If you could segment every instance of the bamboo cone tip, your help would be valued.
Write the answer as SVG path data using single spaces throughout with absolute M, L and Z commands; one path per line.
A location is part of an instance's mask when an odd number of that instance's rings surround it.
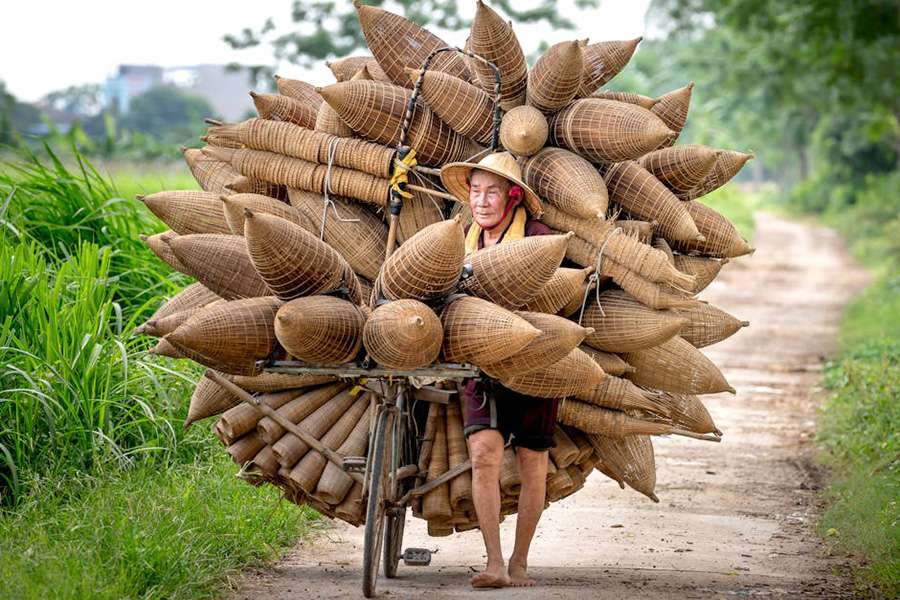
M 706 237 L 701 233 L 698 232 L 694 239 L 697 241 L 701 242 L 705 242 L 706 241 Z
M 566 241 L 570 240 L 571 238 L 575 236 L 575 232 L 571 231 L 569 231 L 564 234 Z
M 145 234 L 141 233 L 140 235 L 139 233 L 139 238 L 142 242 L 146 242 L 148 240 L 148 236 Z
M 724 435 L 722 431 L 720 429 L 716 428 L 715 428 L 713 433 L 718 436 L 721 437 Z
M 179 147 L 179 151 L 183 154 L 184 154 L 190 149 L 186 146 L 182 145 L 180 146 Z
M 741 327 L 748 327 L 750 326 L 750 322 L 745 320 L 743 321 L 741 321 Z
M 695 82 L 694 81 L 690 81 L 688 85 L 687 83 L 687 86 L 685 86 L 687 90 L 691 90 L 694 88 L 695 84 Z
M 277 81 L 283 78 L 282 77 L 279 74 L 275 74 L 274 73 L 273 78 Z M 330 65 L 329 64 L 327 60 L 326 62 L 326 66 Z
M 661 502 L 660 501 L 656 494 L 652 492 L 648 493 L 650 494 L 647 494 L 650 499 L 654 502 L 657 503 Z
M 249 95 L 255 100 L 261 95 L 254 90 L 250 90 L 252 91 L 249 91 Z
M 255 217 L 255 213 L 249 208 L 245 207 L 243 211 L 244 216 L 246 221 L 254 218 Z
M 183 423 L 183 431 L 185 431 L 190 427 L 193 422 L 193 420 L 188 416 Z
M 591 327 L 585 327 L 583 332 L 585 336 L 591 335 L 595 332 L 595 328 Z
M 728 385 L 725 390 L 726 391 L 732 394 L 736 395 L 736 390 L 733 386 L 729 385 Z
M 145 202 L 146 195 L 142 194 L 137 194 L 135 197 L 137 201 Z
M 232 201 L 229 196 L 224 194 L 220 194 L 219 197 L 220 201 L 224 203 L 222 204 L 229 205 Z
M 423 327 L 425 323 L 423 318 L 417 314 L 413 316 L 409 317 L 408 321 L 410 325 L 412 325 L 419 328 Z

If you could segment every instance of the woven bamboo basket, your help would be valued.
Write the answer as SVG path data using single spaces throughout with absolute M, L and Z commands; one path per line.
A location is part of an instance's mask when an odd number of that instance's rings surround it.
M 590 292 L 594 291 L 598 284 L 603 285 L 608 281 L 608 277 L 602 276 L 595 281 L 588 277 L 581 285 L 579 290 L 558 312 L 559 316 L 570 317 L 575 316 L 580 310 L 586 295 Z M 593 270 L 593 267 L 586 267 L 584 268 Z
M 688 291 L 692 294 L 697 294 L 708 286 L 718 275 L 722 268 L 728 261 L 728 259 L 718 259 L 678 254 L 674 255 L 674 265 L 678 270 L 695 277 L 695 284 Z
M 350 138 L 354 137 L 354 132 L 340 117 L 336 111 L 327 103 L 323 102 L 318 109 L 315 124 L 315 131 L 333 135 L 342 138 Z
M 550 314 L 557 314 L 571 302 L 576 301 L 580 304 L 583 297 L 583 288 L 588 276 L 593 272 L 593 267 L 586 267 L 581 269 L 560 267 L 554 273 L 535 298 L 525 306 L 525 310 Z
M 674 250 L 689 253 L 698 253 L 717 258 L 732 258 L 752 253 L 754 249 L 744 240 L 731 222 L 724 216 L 710 207 L 698 201 L 682 202 L 700 232 L 705 237 L 704 241 L 688 241 L 670 240 Z
M 351 489 L 346 495 L 344 499 L 334 510 L 334 516 L 352 525 L 357 526 L 365 522 L 364 506 L 362 502 L 362 485 L 355 482 Z
M 735 389 L 729 385 L 717 367 L 696 348 L 680 337 L 676 336 L 661 345 L 624 354 L 623 358 L 636 369 L 634 373 L 629 373 L 627 377 L 640 386 L 678 393 L 695 394 L 717 393 L 726 391 L 736 393 Z
M 705 347 L 719 342 L 733 335 L 743 327 L 749 326 L 749 322 L 740 320 L 726 312 L 710 304 L 697 301 L 691 308 L 680 308 L 673 311 L 679 316 L 688 320 L 678 335 L 697 348 Z
M 606 41 L 588 45 L 584 49 L 582 79 L 578 92 L 578 97 L 586 97 L 592 94 L 618 74 L 626 66 L 642 38 L 638 37 L 632 40 Z
M 334 207 L 327 206 L 322 195 L 304 191 L 289 189 L 290 204 L 306 217 L 305 224 L 311 227 L 310 232 L 317 236 L 324 232 L 322 239 L 340 253 L 356 273 L 371 281 L 376 279 L 384 260 L 384 251 L 387 241 L 387 228 L 382 220 L 357 203 L 336 197 L 329 198 Z
M 320 440 L 325 447 L 336 451 L 346 439 L 369 408 L 368 397 L 359 397 L 344 414 L 340 416 L 336 423 L 327 430 Z M 306 453 L 291 470 L 289 477 L 295 484 L 308 494 L 313 494 L 328 462 L 325 456 L 314 450 Z
M 370 56 L 351 56 L 333 61 L 326 61 L 326 65 L 332 72 L 337 82 L 349 81 L 363 69 L 368 73 L 368 77 L 375 80 L 390 82 L 390 80 L 384 72 L 374 57 Z
M 608 375 L 619 377 L 628 372 L 635 370 L 617 355 L 598 350 L 584 344 L 580 348 L 594 359 Z
M 165 240 L 181 266 L 180 271 L 195 278 L 209 289 L 221 297 L 228 300 L 266 296 L 272 293 L 255 269 L 248 253 L 246 241 L 241 236 L 218 234 L 194 234 L 185 236 L 178 236 Z
M 551 144 L 571 150 L 594 162 L 611 162 L 633 160 L 657 148 L 675 134 L 653 112 L 636 105 L 596 98 L 585 98 L 574 102 L 554 115 L 549 122 Z
M 700 184 L 709 174 L 716 162 L 718 153 L 715 149 L 699 145 L 680 145 L 671 147 L 659 149 L 640 158 L 637 162 L 651 173 L 677 195 L 685 194 Z
M 648 308 L 621 290 L 606 290 L 599 295 L 599 304 L 595 301 L 589 301 L 584 310 L 582 322 L 585 326 L 593 328 L 594 332 L 585 338 L 586 344 L 599 350 L 621 353 L 656 346 L 678 334 L 689 322 L 687 317 Z
M 345 300 L 329 296 L 310 296 L 292 300 L 284 304 L 278 311 L 275 321 L 275 333 L 279 342 L 290 354 L 298 359 L 312 363 L 329 364 L 340 364 L 353 360 L 359 352 L 362 344 L 362 334 L 365 317 L 354 304 Z
M 754 155 L 735 151 L 720 151 L 713 167 L 705 178 L 692 189 L 680 195 L 683 200 L 689 200 L 701 197 L 722 186 L 734 177 Z
M 452 469 L 469 459 L 468 450 L 463 427 L 463 420 L 459 403 L 451 401 L 446 407 L 446 435 L 448 451 L 448 468 Z M 467 471 L 450 480 L 450 498 L 451 506 L 454 512 L 470 511 L 474 509 L 472 498 L 472 485 L 471 472 Z
M 559 148 L 547 147 L 524 162 L 523 177 L 527 185 L 558 209 L 574 216 L 586 218 L 601 216 L 605 217 L 608 205 L 608 197 L 606 185 L 597 170 L 591 163 L 574 153 Z
M 513 108 L 503 116 L 499 134 L 501 143 L 505 149 L 517 156 L 523 157 L 535 154 L 543 148 L 549 135 L 549 126 L 546 118 L 543 113 L 531 106 L 525 105 Z
M 483 370 L 495 379 L 505 379 L 525 374 L 538 369 L 545 368 L 562 359 L 578 346 L 592 330 L 581 326 L 567 319 L 553 315 L 535 312 L 518 311 L 516 314 L 524 319 L 542 333 L 522 349 L 511 356 L 498 362 L 479 365 Z
M 329 462 L 324 469 L 316 487 L 315 495 L 327 503 L 334 505 L 341 503 L 353 486 L 353 481 L 349 474 L 338 466 Z M 359 420 L 342 444 L 338 447 L 337 451 L 342 457 L 353 456 L 365 456 L 368 443 L 370 415 L 370 411 L 366 411 L 361 416 Z
M 260 477 L 265 481 L 271 481 L 277 476 L 279 468 L 277 461 L 272 450 L 271 446 L 266 445 L 257 453 L 245 467 L 244 474 L 253 477 Z
M 231 457 L 234 462 L 239 465 L 244 465 L 253 459 L 257 454 L 266 445 L 255 432 L 243 436 L 227 447 L 226 451 Z
M 449 468 L 449 461 L 446 422 L 444 415 L 444 408 L 440 407 L 440 414 L 437 420 L 430 460 L 428 467 L 426 482 L 433 480 L 446 472 Z M 424 518 L 430 521 L 437 519 L 449 519 L 452 514 L 449 483 L 445 483 L 428 492 L 423 496 L 422 505 L 422 513 Z
M 327 186 L 331 193 L 340 196 L 346 196 L 381 207 L 386 206 L 390 185 L 389 180 L 351 169 L 339 167 L 333 167 L 283 155 L 259 150 L 211 148 L 207 147 L 204 151 L 210 152 L 224 160 L 229 160 L 233 166 L 243 174 L 293 188 L 324 194 Z
M 573 395 L 592 388 L 601 382 L 606 376 L 598 364 L 582 351 L 576 347 L 562 359 L 547 367 L 538 369 L 522 375 L 501 380 L 503 385 L 517 392 L 532 396 L 546 398 L 561 398 Z
M 174 231 L 167 231 L 149 236 L 141 234 L 140 238 L 157 257 L 177 271 L 185 273 L 187 268 L 177 257 L 170 247 L 169 242 L 179 236 Z
M 656 105 L 651 110 L 676 134 L 663 142 L 662 146 L 669 146 L 674 144 L 683 128 L 687 118 L 694 81 L 689 84 L 660 96 Z
M 660 100 L 636 93 L 619 91 L 597 91 L 589 97 L 591 97 L 628 103 L 637 105 L 649 110 Z
M 627 161 L 609 166 L 605 176 L 610 200 L 631 215 L 656 222 L 656 232 L 671 242 L 682 240 L 686 241 L 703 239 L 687 208 L 676 196 L 648 171 L 635 161 Z
M 443 336 L 441 321 L 435 313 L 426 305 L 416 300 L 405 299 L 395 301 L 382 305 L 375 309 L 365 323 L 362 339 L 368 353 L 380 366 L 398 369 L 412 369 L 430 364 L 436 360 L 440 353 Z
M 674 254 L 670 246 L 667 241 L 663 238 L 656 238 L 653 242 L 652 247 L 664 253 L 668 262 L 674 266 Z M 693 287 L 694 281 L 691 287 Z
M 626 235 L 637 237 L 637 239 L 643 243 L 649 244 L 658 224 L 656 221 L 646 221 L 625 219 L 615 220 L 615 226 L 621 228 Z
M 160 338 L 154 346 L 148 350 L 148 353 L 153 355 L 166 357 L 176 359 L 182 359 L 186 358 L 182 353 L 164 338 Z
M 256 430 L 257 425 L 264 415 L 260 409 L 245 402 L 241 402 L 222 413 L 217 425 L 224 434 L 231 439 L 235 439 L 251 431 Z M 274 410 L 276 410 L 288 402 L 302 395 L 303 390 L 285 390 L 283 391 L 266 393 L 259 396 L 259 402 Z
M 577 447 L 579 452 L 574 462 L 580 466 L 589 461 L 593 461 L 593 457 L 594 450 L 592 445 L 586 434 L 572 427 L 561 426 L 561 428 L 568 436 Z M 586 469 L 582 468 L 583 472 Z
M 555 44 L 545 51 L 528 73 L 526 98 L 528 104 L 548 115 L 554 113 L 569 104 L 576 95 L 580 86 L 583 66 L 583 53 L 587 40 L 581 41 L 566 41 Z
M 465 249 L 465 240 L 463 231 L 457 219 L 450 219 L 429 226 L 418 232 L 397 249 L 383 264 L 378 280 L 381 291 L 387 299 L 396 300 L 407 298 L 423 301 L 442 297 L 451 291 L 456 285 L 462 268 Z
M 295 424 L 300 422 L 339 394 L 347 389 L 346 384 L 338 382 L 322 385 L 302 392 L 277 409 L 278 414 Z M 262 417 L 255 427 L 266 443 L 273 444 L 279 440 L 287 431 L 271 417 Z
M 418 191 L 412 191 L 412 197 L 403 199 L 403 207 L 399 218 L 397 230 L 397 240 L 399 244 L 403 244 L 422 229 L 446 219 L 443 213 L 443 201 Z M 453 203 L 458 205 L 462 203 Z
M 431 537 L 446 537 L 451 535 L 454 531 L 454 526 L 449 521 L 436 520 L 427 522 L 427 534 Z
M 174 331 L 166 336 L 167 340 L 177 348 L 193 351 L 222 364 L 232 364 L 239 365 L 266 358 L 272 351 L 275 343 L 274 326 L 275 315 L 282 301 L 271 297 L 236 300 L 213 307 L 208 307 L 189 319 Z
M 187 286 L 175 295 L 163 303 L 151 316 L 148 321 L 157 321 L 174 314 L 188 310 L 202 307 L 221 298 L 200 283 L 194 283 Z M 138 327 L 135 331 L 142 334 Z
M 408 67 L 419 67 L 431 52 L 448 44 L 430 32 L 411 21 L 403 17 L 375 7 L 355 2 L 362 31 L 368 46 L 380 66 L 395 85 L 411 87 L 405 75 L 404 69 Z M 435 56 L 430 67 L 467 81 L 472 79 L 465 62 L 458 54 L 450 52 Z
M 473 274 L 459 284 L 460 290 L 491 301 L 506 308 L 519 308 L 532 301 L 541 291 L 559 267 L 565 255 L 571 234 L 534 236 L 511 242 L 491 246 L 475 252 L 467 258 Z
M 253 178 L 247 177 L 239 174 L 231 183 L 226 185 L 223 194 L 240 193 L 252 193 L 270 197 L 278 200 L 285 201 L 287 197 L 287 192 L 285 186 Z
M 267 120 L 287 122 L 311 129 L 315 126 L 318 106 L 290 97 L 278 94 L 268 94 L 251 91 L 250 95 L 260 117 Z
M 203 190 L 214 193 L 227 193 L 226 186 L 234 182 L 241 175 L 228 164 L 204 155 L 201 150 L 193 148 L 181 148 L 182 153 L 193 176 Z
M 479 87 L 440 71 L 425 71 L 421 89 L 421 97 L 434 113 L 457 133 L 486 145 L 490 143 L 492 138 L 492 122 L 494 105 L 492 97 Z M 408 68 L 406 72 L 413 85 L 421 75 L 421 70 Z
M 637 419 L 619 411 L 601 407 L 571 399 L 567 399 L 560 403 L 558 418 L 560 422 L 576 428 L 589 434 L 597 434 L 617 438 L 633 435 L 663 435 L 671 432 L 672 428 L 669 424 Z
M 284 77 L 276 74 L 274 78 L 277 90 L 279 94 L 289 97 L 313 108 L 317 109 L 324 101 L 315 90 L 315 86 L 303 81 Z
M 301 214 L 294 208 L 276 199 L 258 194 L 234 194 L 220 196 L 220 205 L 231 234 L 243 236 L 244 231 L 245 209 L 249 209 L 253 212 L 269 214 L 289 221 L 304 228 L 311 229 L 312 225 L 305 216 Z
M 350 127 L 365 139 L 392 147 L 399 143 L 402 120 L 412 92 L 404 88 L 377 81 L 358 80 L 334 84 L 321 89 L 320 93 Z M 434 112 L 423 103 L 417 103 L 408 131 L 407 144 L 416 149 L 418 161 L 423 164 L 438 166 L 448 162 L 461 161 L 478 152 L 480 147 L 458 134 L 436 116 Z
M 596 435 L 591 435 L 591 439 L 594 444 L 596 453 L 611 471 L 620 475 L 623 482 L 637 491 L 643 494 L 655 502 L 660 502 L 655 494 L 656 474 L 655 461 L 652 443 L 649 436 L 639 435 L 630 436 L 620 439 Z
M 266 372 L 253 377 L 237 376 L 228 377 L 231 381 L 246 391 L 255 392 L 273 392 L 291 389 L 298 389 L 333 382 L 335 378 L 325 375 L 295 375 Z
M 558 470 L 563 470 L 570 465 L 575 463 L 580 453 L 579 447 L 561 427 L 557 426 L 554 436 L 555 446 L 549 449 L 549 455 Z
M 625 291 L 647 307 L 657 309 L 679 308 L 691 305 L 692 300 L 672 292 L 669 287 L 648 280 L 613 261 L 606 261 L 602 271 L 607 274 Z
M 458 363 L 469 362 L 477 365 L 494 363 L 509 357 L 522 349 L 540 334 L 538 330 L 522 318 L 512 312 L 485 300 L 472 297 L 460 297 L 449 304 L 443 311 L 442 320 L 444 331 L 443 354 L 446 361 Z
M 559 500 L 573 487 L 574 483 L 566 468 L 560 468 L 549 476 L 546 482 L 546 497 L 549 502 L 554 502 Z
M 500 472 L 500 487 L 504 495 L 518 495 L 521 488 L 521 481 L 518 469 L 516 453 L 512 446 L 508 446 L 504 449 Z M 513 504 L 513 509 L 509 514 L 516 511 Z
M 525 99 L 528 69 L 524 54 L 511 25 L 481 0 L 477 0 L 475 17 L 472 22 L 468 43 L 472 52 L 495 64 L 500 72 L 500 103 L 502 108 L 507 111 L 523 104 Z M 495 82 L 494 71 L 487 65 L 478 60 L 470 62 L 470 66 L 476 77 L 478 83 L 485 92 L 493 93 Z
M 299 427 L 317 439 L 321 438 L 357 400 L 356 395 L 349 389 L 332 398 L 298 423 Z M 299 438 L 290 433 L 285 433 L 272 447 L 281 466 L 290 469 L 309 451 L 309 446 Z
M 710 414 L 705 406 L 696 395 L 677 394 L 666 392 L 657 392 L 656 397 L 657 402 L 667 407 L 670 413 L 669 418 L 674 426 L 683 428 L 689 431 L 701 434 L 714 434 L 722 437 L 722 432 L 717 428 Z
M 213 381 L 205 377 L 201 377 L 198 381 L 191 396 L 188 412 L 184 424 L 185 429 L 195 422 L 213 416 L 220 414 L 241 403 L 240 399 Z
M 191 308 L 157 319 L 147 322 L 146 326 L 142 333 L 159 337 L 165 336 L 173 331 L 186 321 L 201 311 L 211 307 L 220 305 L 227 302 L 225 299 L 219 299 L 203 306 Z
M 276 296 L 284 300 L 331 291 L 349 283 L 348 276 L 353 274 L 345 260 L 330 246 L 299 226 L 271 215 L 245 211 L 245 237 L 249 254 L 254 267 Z M 358 302 L 362 299 L 355 296 L 354 301 Z
M 289 123 L 276 122 L 253 118 L 236 124 L 223 124 L 210 127 L 207 131 L 232 140 L 249 149 L 269 152 L 324 165 L 331 163 L 335 166 L 363 172 L 376 177 L 388 178 L 391 174 L 395 149 L 358 139 L 341 138 L 321 131 L 315 131 Z M 219 154 L 219 160 L 228 160 L 236 170 L 240 170 L 243 160 L 252 155 L 229 153 Z M 258 171 L 266 175 L 266 171 Z
M 575 397 L 579 400 L 595 405 L 623 411 L 632 410 L 640 410 L 651 413 L 665 415 L 669 414 L 667 409 L 652 398 L 645 394 L 632 381 L 608 374 L 603 381 L 589 390 L 576 393 Z

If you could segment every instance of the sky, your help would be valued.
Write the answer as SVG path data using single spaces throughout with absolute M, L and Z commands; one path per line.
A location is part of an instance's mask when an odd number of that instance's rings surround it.
M 96 0 L 61 2 L 57 0 L 27 0 L 23 2 L 8 2 L 3 9 L 3 31 L 0 37 L 0 80 L 5 81 L 8 90 L 20 100 L 35 101 L 50 91 L 73 85 L 103 82 L 121 64 L 157 64 L 165 67 L 236 62 L 251 64 L 270 64 L 274 61 L 267 48 L 238 51 L 231 50 L 222 40 L 223 34 L 239 32 L 244 26 L 257 29 L 270 15 L 281 30 L 289 26 L 292 0 L 274 0 L 227 2 L 207 0 L 155 0 L 151 2 Z M 562 0 L 559 4 L 561 13 L 585 25 L 578 30 L 549 31 L 546 25 L 513 25 L 526 54 L 533 51 L 542 39 L 550 43 L 571 39 L 589 38 L 593 42 L 614 39 L 629 39 L 644 34 L 644 17 L 650 0 L 601 0 L 601 8 L 578 13 L 572 0 Z M 279 74 L 323 85 L 333 81 L 323 63 L 311 71 L 292 65 L 279 65 Z M 437 32 L 449 43 L 460 46 L 465 42 L 466 32 Z M 460 0 L 460 13 L 467 18 L 474 16 L 475 0 Z M 516 4 L 523 9 L 534 1 L 522 0 Z

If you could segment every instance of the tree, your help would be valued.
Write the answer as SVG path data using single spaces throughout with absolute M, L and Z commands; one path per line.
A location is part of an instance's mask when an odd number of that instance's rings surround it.
M 44 96 L 43 103 L 50 108 L 80 117 L 87 117 L 94 116 L 100 113 L 103 107 L 102 96 L 102 86 L 98 84 L 86 84 L 84 85 L 72 86 L 62 89 L 53 91 Z
M 19 145 L 19 134 L 28 132 L 41 124 L 42 115 L 39 109 L 31 104 L 20 102 L 7 90 L 4 82 L 0 80 L 0 145 Z
M 212 107 L 206 99 L 189 94 L 173 86 L 157 86 L 131 100 L 129 111 L 122 120 L 123 128 L 158 138 L 161 141 L 173 143 L 185 143 L 194 141 L 203 131 L 203 118 L 214 116 Z
M 226 35 L 223 40 L 233 48 L 242 49 L 270 45 L 276 61 L 306 66 L 320 60 L 346 56 L 366 46 L 359 24 L 356 11 L 351 2 L 315 1 L 294 0 L 291 13 L 292 28 L 288 31 L 278 32 L 273 18 L 268 18 L 259 29 L 245 28 L 237 34 Z M 447 30 L 461 30 L 470 25 L 458 15 L 458 0 L 393 0 L 387 3 L 382 0 L 369 3 L 403 15 L 422 26 L 428 25 Z M 515 22 L 543 22 L 556 29 L 574 29 L 576 23 L 560 15 L 556 0 L 540 0 L 535 7 L 519 10 L 521 3 L 510 0 L 492 0 L 491 7 L 504 13 Z M 274 68 L 265 64 L 248 67 L 258 82 L 271 80 Z M 580 10 L 597 7 L 600 0 L 576 0 L 575 5 Z

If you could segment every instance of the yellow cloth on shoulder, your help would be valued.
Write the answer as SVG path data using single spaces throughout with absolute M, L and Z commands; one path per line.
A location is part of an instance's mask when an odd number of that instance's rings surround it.
M 524 207 L 517 207 L 515 211 L 513 219 L 507 229 L 500 242 L 502 243 L 524 239 L 525 235 L 525 227 L 527 219 L 527 213 Z M 478 243 L 483 229 L 473 220 L 466 237 L 465 244 L 465 251 L 466 257 L 478 250 Z

